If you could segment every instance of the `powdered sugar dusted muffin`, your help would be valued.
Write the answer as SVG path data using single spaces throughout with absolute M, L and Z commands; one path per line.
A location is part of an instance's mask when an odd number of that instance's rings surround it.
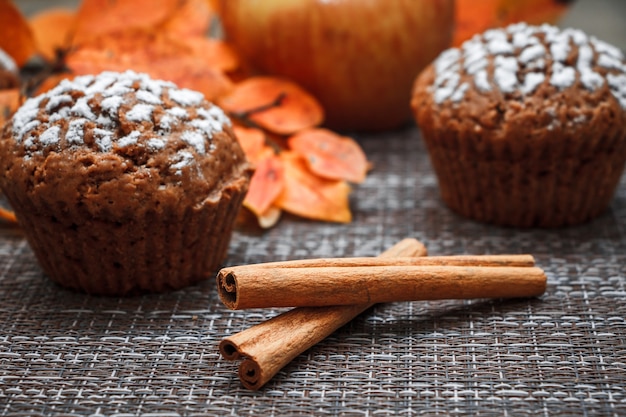
M 200 93 L 178 88 L 172 83 L 154 80 L 143 74 L 106 72 L 96 76 L 85 76 L 62 82 L 49 92 L 26 101 L 4 128 L 0 142 L 0 186 L 11 204 L 43 269 L 55 281 L 65 286 L 96 294 L 122 295 L 134 292 L 176 289 L 209 277 L 225 258 L 234 221 L 249 182 L 250 168 L 231 128 L 230 121 L 221 109 L 206 101 Z
M 522 227 L 555 227 L 579 223 L 594 218 L 607 208 L 622 174 L 626 158 L 626 64 L 622 51 L 579 30 L 558 28 L 547 25 L 536 27 L 520 23 L 501 29 L 490 30 L 467 41 L 460 47 L 444 51 L 416 80 L 411 104 L 438 178 L 442 199 L 456 212 L 480 221 Z
M 4 50 L 0 48 L 0 89 L 4 89 L 15 88 L 19 86 L 19 74 L 18 68 L 15 62 Z

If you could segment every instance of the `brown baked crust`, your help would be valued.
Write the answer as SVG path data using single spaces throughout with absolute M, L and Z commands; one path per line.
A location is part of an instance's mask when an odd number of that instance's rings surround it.
M 153 80 L 142 74 L 106 72 L 96 77 L 87 76 L 64 82 L 46 94 L 27 100 L 5 127 L 0 142 L 0 186 L 14 209 L 44 270 L 55 280 L 64 285 L 94 293 L 119 295 L 137 290 L 160 291 L 170 288 L 178 288 L 208 277 L 224 259 L 236 214 L 247 189 L 251 170 L 224 113 L 198 93 L 178 88 L 171 83 Z
M 626 158 L 626 65 L 621 51 L 579 31 L 567 30 L 562 31 L 550 26 L 535 27 L 519 24 L 478 35 L 460 48 L 446 51 L 420 75 L 415 84 L 411 105 L 429 151 L 438 179 L 443 200 L 455 211 L 474 219 L 503 225 L 555 227 L 583 222 L 600 214 L 608 205 L 623 171 Z M 497 74 L 499 66 L 511 71 Z

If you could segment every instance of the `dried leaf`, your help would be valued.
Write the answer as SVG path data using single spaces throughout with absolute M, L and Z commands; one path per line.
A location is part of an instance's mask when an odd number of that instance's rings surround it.
M 365 154 L 356 141 L 349 137 L 339 135 L 327 129 L 315 128 L 296 133 L 288 139 L 289 148 L 303 155 L 310 170 L 317 175 L 327 179 L 344 180 L 355 183 L 362 183 L 367 175 L 368 163 Z
M 238 69 L 240 65 L 240 61 L 239 57 L 231 45 L 222 40 L 212 38 L 200 37 L 194 37 L 185 39 L 185 45 L 190 48 L 191 54 L 197 58 L 199 65 L 208 66 L 226 72 L 230 72 Z
M 202 37 L 206 35 L 209 29 L 211 21 L 214 16 L 214 12 L 206 0 L 182 0 L 178 8 L 161 26 L 160 30 L 167 33 L 171 36 L 183 38 L 198 37 Z
M 193 64 L 193 61 L 182 61 L 178 66 L 173 62 L 160 62 L 158 66 L 151 68 L 146 68 L 144 72 L 148 73 L 154 78 L 172 81 L 180 87 L 197 91 L 203 93 L 206 99 L 210 101 L 214 101 L 219 97 L 231 91 L 233 85 L 229 78 L 221 72 L 210 67 L 199 67 Z
M 243 203 L 244 207 L 248 208 L 252 212 L 258 217 L 262 216 L 272 205 L 278 196 L 282 191 L 285 184 L 285 173 L 282 161 L 278 156 L 272 153 L 266 153 L 265 157 L 257 162 L 255 167 L 255 171 L 251 179 L 248 191 Z
M 51 62 L 55 60 L 57 56 L 57 51 L 68 49 L 70 38 L 75 22 L 75 12 L 67 9 L 54 8 L 43 11 L 33 16 L 28 20 L 36 42 L 38 52 L 47 60 Z
M 320 177 L 312 173 L 301 156 L 293 152 L 285 151 L 280 154 L 285 168 L 285 187 L 274 203 L 278 207 L 284 210 L 303 217 L 320 220 L 346 223 L 351 221 L 351 215 L 348 196 L 351 188 L 345 181 L 329 180 Z
M 106 35 L 137 30 L 154 31 L 156 27 L 166 21 L 168 17 L 174 14 L 179 4 L 179 0 L 137 0 L 133 1 L 115 0 L 83 0 L 76 14 L 76 26 L 73 43 L 79 45 L 96 38 Z
M 230 94 L 220 98 L 218 102 L 224 109 L 236 117 L 247 119 L 272 132 L 280 134 L 292 134 L 301 130 L 319 125 L 323 121 L 324 115 L 322 107 L 315 98 L 295 83 L 284 79 L 266 76 L 259 76 L 246 79 L 235 86 Z
M 17 7 L 9 0 L 0 0 L 0 49 L 3 49 L 7 54 L 11 56 L 18 66 L 23 66 L 37 51 L 34 35 L 27 21 Z
M 267 145 L 265 143 L 265 134 L 261 129 L 245 127 L 238 125 L 234 125 L 233 128 L 235 134 L 248 160 L 253 163 L 259 160 L 263 151 L 267 149 Z
M 0 90 L 0 131 L 4 125 L 10 118 L 20 105 L 20 92 L 18 88 L 10 89 Z
M 152 78 L 172 81 L 180 87 L 192 89 L 203 93 L 208 100 L 213 100 L 219 96 L 226 94 L 231 90 L 233 84 L 224 73 L 201 62 L 185 44 L 174 39 L 145 32 L 129 32 L 113 36 L 103 36 L 87 45 L 77 48 L 66 57 L 66 65 L 75 75 L 92 74 L 107 70 L 114 71 L 124 71 L 128 69 L 149 74 Z

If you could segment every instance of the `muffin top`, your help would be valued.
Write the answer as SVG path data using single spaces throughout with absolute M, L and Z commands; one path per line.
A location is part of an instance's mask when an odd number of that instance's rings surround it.
M 14 61 L 4 50 L 0 48 L 0 89 L 16 88 L 19 84 L 18 71 L 18 67 Z
M 249 168 L 243 152 L 233 134 L 230 121 L 221 109 L 205 100 L 201 93 L 180 88 L 169 82 L 150 79 L 147 75 L 127 71 L 123 73 L 105 72 L 95 76 L 83 76 L 64 81 L 48 92 L 27 100 L 18 110 L 4 128 L 0 144 L 0 167 L 5 174 L 0 181 L 1 188 L 22 187 L 44 199 L 63 200 L 65 204 L 86 204 L 97 214 L 106 211 L 116 212 L 117 217 L 126 211 L 159 210 L 160 206 L 192 206 L 208 199 L 218 200 L 224 187 L 239 182 L 247 184 Z
M 623 53 L 618 48 L 575 29 L 560 29 L 549 25 L 535 26 L 519 23 L 500 29 L 489 30 L 468 40 L 459 47 L 446 50 L 421 74 L 416 83 L 412 104 L 420 124 L 430 120 L 443 124 L 452 119 L 464 118 L 475 129 L 495 129 L 509 124 L 528 129 L 566 130 L 600 116 L 604 117 L 612 114 L 622 128 L 626 125 L 626 64 Z M 434 109 L 439 113 L 439 117 L 432 114 Z

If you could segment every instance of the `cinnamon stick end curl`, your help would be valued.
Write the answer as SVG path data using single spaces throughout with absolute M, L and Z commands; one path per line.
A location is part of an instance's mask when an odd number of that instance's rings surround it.
M 262 387 L 270 378 L 264 378 L 262 370 L 258 364 L 254 361 L 250 359 L 245 359 L 241 364 L 238 372 L 240 380 L 245 388 L 255 391 Z
M 234 274 L 226 269 L 223 269 L 218 272 L 217 277 L 217 284 L 218 294 L 221 300 L 226 307 L 232 310 L 236 309 L 239 303 L 237 289 L 237 280 Z
M 219 350 L 222 356 L 227 360 L 235 360 L 239 359 L 242 355 L 237 345 L 228 339 L 225 339 L 220 342 L 219 346 Z

